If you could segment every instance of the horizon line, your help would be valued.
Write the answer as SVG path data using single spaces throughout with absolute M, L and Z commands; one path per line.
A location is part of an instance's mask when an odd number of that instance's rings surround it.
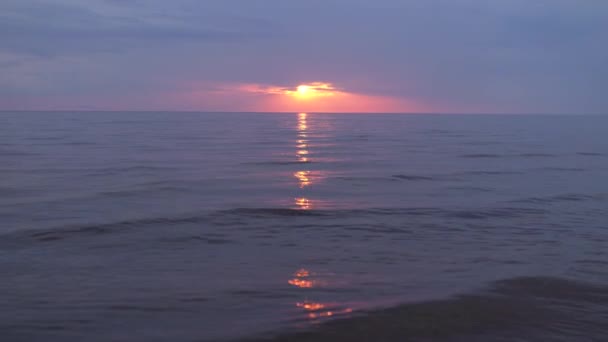
M 50 113 L 71 112 L 96 113 L 115 113 L 119 112 L 132 113 L 192 113 L 209 114 L 213 113 L 218 114 L 297 114 L 301 113 L 312 114 L 360 114 L 413 115 L 595 115 L 600 116 L 608 114 L 608 113 L 570 113 L 528 112 L 524 113 L 494 112 L 305 112 L 307 111 L 293 112 L 263 111 L 220 111 L 198 110 L 119 110 L 71 109 L 47 109 L 43 110 L 29 109 L 0 109 L 0 113 L 15 112 L 27 113 L 28 112 L 46 112 Z

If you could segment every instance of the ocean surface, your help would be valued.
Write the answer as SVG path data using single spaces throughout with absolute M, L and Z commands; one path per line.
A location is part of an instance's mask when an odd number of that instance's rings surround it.
M 315 114 L 213 113 L 128 113 L 0 112 L 0 341 L 208 341 L 243 340 L 298 341 L 608 341 L 608 116 Z

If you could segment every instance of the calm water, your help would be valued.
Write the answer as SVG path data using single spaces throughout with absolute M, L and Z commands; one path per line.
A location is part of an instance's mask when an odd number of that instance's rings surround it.
M 600 341 L 608 338 L 608 117 L 560 116 L 373 115 L 167 113 L 0 113 L 0 334 L 2 341 L 211 341 L 228 339 L 333 340 L 493 341 Z

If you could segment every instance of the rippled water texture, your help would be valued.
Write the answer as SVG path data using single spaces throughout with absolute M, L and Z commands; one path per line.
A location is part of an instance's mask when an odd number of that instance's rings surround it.
M 432 341 L 600 341 L 608 339 L 608 262 L 608 116 L 373 115 L 170 113 L 0 113 L 0 336 L 7 341 L 209 341 L 232 339 L 316 341 L 397 340 Z

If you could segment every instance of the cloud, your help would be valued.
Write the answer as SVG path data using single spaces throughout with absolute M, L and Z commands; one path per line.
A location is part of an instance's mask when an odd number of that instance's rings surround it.
M 1 5 L 0 36 L 3 51 L 26 53 L 42 56 L 53 56 L 77 53 L 120 52 L 137 48 L 165 48 L 182 43 L 202 44 L 209 43 L 229 43 L 240 42 L 250 39 L 259 39 L 271 34 L 260 25 L 256 26 L 245 21 L 239 23 L 228 18 L 223 22 L 214 17 L 212 13 L 203 14 L 198 17 L 179 12 L 175 14 L 156 12 L 146 13 L 133 8 L 123 11 L 120 7 L 126 4 L 121 2 L 101 2 L 115 4 L 118 8 L 111 6 L 99 6 L 100 2 L 90 1 L 92 5 L 84 6 L 80 3 L 70 1 L 50 3 L 35 1 L 9 1 Z M 126 2 L 127 5 L 135 6 L 138 2 Z

